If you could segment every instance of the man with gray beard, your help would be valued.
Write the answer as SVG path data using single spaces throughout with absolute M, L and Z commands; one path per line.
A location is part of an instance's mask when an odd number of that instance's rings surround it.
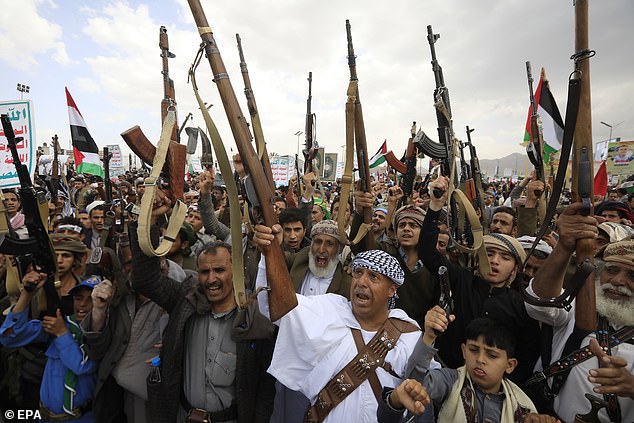
M 311 244 L 295 254 L 287 254 L 287 264 L 296 292 L 305 296 L 309 296 L 333 293 L 349 298 L 351 279 L 349 275 L 344 272 L 338 257 L 346 242 L 345 236 L 340 235 L 336 221 L 331 220 L 323 220 L 314 225 L 311 230 Z
M 526 305 L 527 312 L 532 317 L 553 327 L 551 363 L 570 354 L 580 348 L 587 348 L 582 355 L 589 353 L 590 359 L 574 361 L 569 374 L 564 380 L 554 383 L 552 378 L 548 379 L 549 388 L 555 396 L 552 405 L 553 410 L 564 422 L 574 421 L 576 414 L 585 414 L 591 411 L 590 402 L 583 396 L 586 392 L 610 401 L 608 394 L 613 394 L 613 414 L 620 414 L 620 419 L 611 420 L 605 408 L 598 413 L 600 422 L 619 421 L 634 422 L 634 346 L 631 341 L 634 334 L 634 239 L 608 244 L 599 260 L 596 272 L 596 292 L 597 328 L 596 333 L 581 332 L 575 325 L 575 307 L 568 312 L 563 309 Z M 583 215 L 582 203 L 575 203 L 568 207 L 559 218 L 558 227 L 560 240 L 531 282 L 528 288 L 529 293 L 542 298 L 557 296 L 561 293 L 566 266 L 574 251 L 578 239 L 595 239 L 598 233 L 596 217 Z M 599 344 L 601 340 L 608 341 L 610 348 L 602 348 Z M 576 345 L 572 345 L 576 336 Z M 569 360 L 559 360 L 565 363 Z

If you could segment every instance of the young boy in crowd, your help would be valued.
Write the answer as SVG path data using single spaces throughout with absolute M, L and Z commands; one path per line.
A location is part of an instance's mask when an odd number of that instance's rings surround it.
M 500 422 L 504 423 L 521 422 L 557 422 L 554 417 L 537 414 L 535 407 L 526 394 L 516 385 L 505 377 L 515 369 L 517 362 L 515 356 L 513 335 L 507 329 L 488 318 L 476 318 L 466 326 L 466 341 L 460 346 L 466 364 L 458 369 L 445 368 L 429 370 L 429 364 L 437 351 L 433 346 L 436 337 L 447 329 L 449 321 L 441 307 L 435 306 L 426 315 L 422 348 L 424 358 L 418 363 L 413 376 L 416 380 L 406 380 L 397 388 L 383 395 L 384 401 L 378 405 L 378 419 L 380 423 L 401 422 L 405 409 L 417 415 L 422 414 L 426 404 L 431 403 L 435 410 L 439 410 L 438 421 L 458 423 L 467 422 Z

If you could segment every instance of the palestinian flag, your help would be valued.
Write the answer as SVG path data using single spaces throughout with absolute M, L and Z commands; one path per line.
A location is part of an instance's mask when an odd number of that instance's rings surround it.
M 544 144 L 543 148 L 544 152 L 544 162 L 548 164 L 550 155 L 560 150 L 563 137 L 563 130 L 564 124 L 560 113 L 554 98 L 550 90 L 548 81 L 546 78 L 544 68 L 542 68 L 539 82 L 534 96 L 537 107 L 537 111 L 541 119 Z M 529 104 L 528 114 L 523 145 L 527 145 L 530 141 L 531 137 L 530 121 L 531 113 L 531 108 Z
M 385 156 L 387 153 L 387 147 L 386 140 L 384 140 L 384 142 L 378 151 L 369 160 L 369 165 L 370 169 L 377 167 L 384 163 L 386 161 Z
M 96 175 L 103 178 L 105 175 L 99 155 L 99 149 L 89 132 L 83 118 L 67 88 L 65 88 L 69 117 L 74 159 L 77 173 L 82 173 Z

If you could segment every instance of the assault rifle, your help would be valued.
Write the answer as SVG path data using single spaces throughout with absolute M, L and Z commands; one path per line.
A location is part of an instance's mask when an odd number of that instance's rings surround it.
M 404 158 L 406 170 L 401 179 L 401 186 L 403 194 L 398 207 L 402 207 L 406 204 L 408 199 L 412 194 L 413 186 L 416 176 L 416 169 L 417 151 L 413 141 L 416 134 L 416 123 L 414 120 L 410 133 L 411 135 L 408 141 L 407 149 Z
M 470 157 L 470 178 L 467 182 L 467 186 L 471 185 L 474 197 L 472 203 L 475 209 L 480 211 L 480 221 L 485 228 L 485 215 L 484 192 L 482 181 L 482 176 L 475 146 L 473 144 L 471 138 L 471 134 L 475 129 L 471 128 L 471 130 L 467 124 L 466 128 L 467 140 L 467 146 L 469 147 Z
M 17 148 L 17 144 L 22 141 L 22 137 L 15 137 L 11 122 L 6 114 L 1 114 L 1 121 L 4 132 L 20 184 L 19 191 L 22 209 L 25 217 L 25 223 L 30 237 L 24 240 L 16 239 L 9 236 L 0 235 L 0 253 L 13 255 L 21 276 L 27 273 L 27 269 L 30 265 L 47 274 L 43 290 L 46 297 L 46 305 L 45 314 L 55 316 L 59 303 L 59 298 L 56 289 L 57 284 L 61 284 L 57 279 L 57 262 L 56 255 L 48 235 L 46 211 L 48 207 L 48 203 L 43 192 L 36 192 L 34 188 L 26 165 L 22 164 Z M 23 288 L 32 292 L 36 287 L 27 285 Z
M 58 136 L 55 134 L 52 138 L 53 158 L 51 170 L 51 183 L 50 185 L 51 189 L 51 193 L 53 197 L 57 197 L 57 192 L 59 188 L 59 169 L 58 146 L 59 146 L 58 141 Z
M 529 159 L 534 166 L 537 179 L 545 183 L 545 176 L 543 156 L 543 136 L 541 119 L 537 111 L 537 107 L 533 92 L 533 79 L 531 69 L 531 65 L 529 61 L 526 61 L 526 67 L 529 90 L 531 111 L 530 122 L 530 130 L 531 128 L 530 141 L 526 148 Z
M 312 113 L 312 72 L 309 73 L 308 81 L 309 85 L 306 110 L 305 127 L 305 147 L 302 152 L 304 157 L 304 173 L 315 172 L 314 160 L 319 148 L 315 140 L 315 123 L 316 117 L 314 113 Z M 316 182 L 315 180 L 310 182 L 315 186 Z
M 105 268 L 109 267 L 112 264 L 110 259 L 109 254 L 103 255 L 104 249 L 110 237 L 112 227 L 115 223 L 115 214 L 113 210 L 112 183 L 110 179 L 109 165 L 112 155 L 109 151 L 109 147 L 103 147 L 103 154 L 104 176 L 104 183 L 103 194 L 105 201 L 103 206 L 104 210 L 104 222 L 103 227 L 100 233 L 100 241 L 99 245 L 93 249 L 87 261 L 89 264 L 98 265 Z
M 172 133 L 166 161 L 163 169 L 169 177 L 170 183 L 170 192 L 173 199 L 182 199 L 184 192 L 183 182 L 185 173 L 186 154 L 186 145 L 179 145 L 179 134 L 178 125 L 175 123 Z M 161 25 L 159 36 L 159 46 L 161 50 L 164 96 L 161 102 L 161 112 L 162 124 L 165 120 L 168 111 L 176 109 L 174 83 L 169 76 L 169 59 L 176 56 L 169 51 L 167 31 L 165 27 Z M 139 126 L 135 126 L 121 133 L 122 138 L 134 153 L 141 158 L 143 168 L 145 169 L 145 163 L 152 164 L 156 153 L 156 148 L 147 138 Z
M 442 69 L 436 57 L 435 46 L 436 41 L 440 38 L 440 34 L 434 34 L 431 25 L 427 25 L 427 38 L 429 43 L 431 54 L 431 62 L 435 80 L 435 89 L 433 95 L 438 125 L 439 142 L 433 142 L 421 129 L 418 133 L 414 141 L 426 155 L 441 161 L 441 173 L 449 178 L 453 173 L 455 165 L 454 148 L 454 135 L 452 125 L 452 116 L 449 96 L 449 92 L 445 84 Z M 454 174 L 454 179 L 452 183 L 457 186 L 457 175 Z M 443 194 L 439 192 L 434 192 L 434 195 L 438 198 Z
M 214 78 L 215 84 L 219 91 L 235 142 L 247 173 L 247 178 L 249 197 L 252 207 L 259 213 L 257 217 L 262 220 L 265 225 L 271 227 L 277 223 L 277 217 L 273 208 L 271 191 L 259 158 L 252 145 L 250 132 L 232 86 L 225 66 L 221 57 L 219 49 L 199 0 L 188 0 L 189 5 L 202 40 L 201 53 L 205 54 L 210 64 Z M 265 258 L 267 278 L 270 290 L 268 292 L 271 321 L 277 320 L 297 305 L 297 298 L 280 244 L 275 243 L 263 252 Z

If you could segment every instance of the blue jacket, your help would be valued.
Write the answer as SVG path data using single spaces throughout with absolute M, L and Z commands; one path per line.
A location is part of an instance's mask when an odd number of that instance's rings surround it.
M 95 388 L 98 363 L 83 356 L 79 347 L 72 337 L 70 331 L 59 337 L 47 334 L 43 329 L 41 320 L 28 320 L 28 309 L 18 313 L 10 311 L 6 319 L 0 328 L 0 344 L 12 348 L 18 348 L 34 342 L 46 342 L 50 344 L 46 352 L 48 359 L 45 368 L 40 389 L 40 399 L 47 409 L 55 413 L 63 413 L 64 389 L 64 379 L 68 368 L 77 375 L 76 390 L 74 401 L 75 407 L 83 406 L 93 398 Z M 94 418 L 92 411 L 85 414 L 80 418 L 72 421 L 84 423 L 93 422 Z M 9 329 L 13 329 L 11 333 L 7 333 Z

